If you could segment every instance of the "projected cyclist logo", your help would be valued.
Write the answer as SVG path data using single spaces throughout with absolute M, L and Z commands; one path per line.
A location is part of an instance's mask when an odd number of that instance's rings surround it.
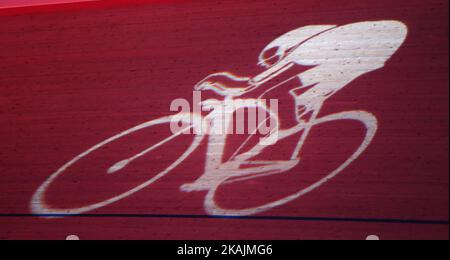
M 98 144 L 76 157 L 62 167 L 46 180 L 33 196 L 31 203 L 31 211 L 36 214 L 82 214 L 114 203 L 130 196 L 154 183 L 173 170 L 194 153 L 203 141 L 208 142 L 204 172 L 195 182 L 181 185 L 180 190 L 184 192 L 207 191 L 203 206 L 207 213 L 213 215 L 251 215 L 263 212 L 288 203 L 314 190 L 343 171 L 365 151 L 372 141 L 377 131 L 378 126 L 376 117 L 369 112 L 361 111 L 347 111 L 319 117 L 321 109 L 327 100 L 357 78 L 365 74 L 381 68 L 400 47 L 406 39 L 408 29 L 403 23 L 396 21 L 377 21 L 356 23 L 338 27 L 333 25 L 303 27 L 290 32 L 276 39 L 265 48 L 260 56 L 258 65 L 264 67 L 265 71 L 254 77 L 239 77 L 229 73 L 217 73 L 209 76 L 195 86 L 195 91 L 210 92 L 223 96 L 223 100 L 210 99 L 199 103 L 211 112 L 205 116 L 200 113 L 183 113 L 150 121 L 125 131 Z M 169 125 L 173 126 L 174 122 L 183 125 L 169 137 L 149 145 L 147 149 L 111 164 L 104 174 L 112 176 L 120 173 L 136 161 L 164 146 L 187 133 L 192 133 L 194 137 L 187 150 L 154 176 L 143 183 L 116 196 L 81 207 L 71 208 L 54 207 L 47 202 L 47 192 L 54 182 L 78 163 L 103 147 L 139 131 L 161 125 Z M 217 191 L 222 185 L 270 176 L 287 172 L 301 163 L 300 154 L 312 129 L 327 123 L 340 121 L 353 121 L 361 123 L 364 127 L 365 131 L 362 141 L 354 152 L 342 163 L 324 177 L 286 197 L 265 204 L 243 209 L 232 209 L 221 206 L 216 200 Z M 250 108 L 258 108 L 268 114 L 271 122 L 271 128 L 260 141 L 244 152 L 243 148 L 249 144 L 249 138 L 236 150 L 230 158 L 225 159 L 225 150 L 229 136 L 228 132 L 220 132 L 218 128 L 226 129 L 232 123 L 236 110 Z M 281 141 L 297 135 L 301 136 L 287 159 L 281 161 L 257 160 L 256 157 L 265 151 L 276 148 Z M 281 89 L 287 91 L 292 99 L 292 107 L 279 112 L 290 113 L 293 119 L 291 123 L 281 120 L 273 107 L 261 101 L 271 97 L 272 93 Z M 254 132 L 259 130 L 265 122 L 260 122 Z M 285 80 L 283 75 L 289 75 Z

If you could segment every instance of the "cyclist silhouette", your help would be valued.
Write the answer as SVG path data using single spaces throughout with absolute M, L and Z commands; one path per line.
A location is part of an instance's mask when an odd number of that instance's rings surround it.
M 214 109 L 206 116 L 188 113 L 155 119 L 136 126 L 107 139 L 80 154 L 57 170 L 40 186 L 31 199 L 30 208 L 34 214 L 80 214 L 110 205 L 130 196 L 148 187 L 172 171 L 183 162 L 207 139 L 208 147 L 205 160 L 206 164 L 204 171 L 200 177 L 192 183 L 185 184 L 180 187 L 184 192 L 207 191 L 204 203 L 205 212 L 214 215 L 253 215 L 290 202 L 316 189 L 343 171 L 365 151 L 375 136 L 378 127 L 376 117 L 368 112 L 362 111 L 346 111 L 319 117 L 319 113 L 326 100 L 360 76 L 383 67 L 388 59 L 400 48 L 407 36 L 407 28 L 403 23 L 396 21 L 376 21 L 355 23 L 338 27 L 333 25 L 309 26 L 294 30 L 276 39 L 265 48 L 260 55 L 258 65 L 266 69 L 260 74 L 253 77 L 241 77 L 225 72 L 210 75 L 196 85 L 194 90 L 211 91 L 224 97 L 224 101 L 216 100 L 208 100 L 201 103 Z M 206 135 L 201 131 L 195 135 L 191 144 L 181 156 L 169 154 L 164 154 L 169 158 L 160 162 L 165 166 L 164 170 L 152 174 L 147 181 L 129 190 L 100 201 L 75 208 L 62 208 L 49 205 L 46 199 L 47 191 L 52 184 L 70 169 L 76 167 L 80 161 L 91 157 L 93 152 L 101 152 L 101 148 L 110 145 L 131 134 L 160 125 L 167 125 L 179 119 L 193 129 L 202 127 L 210 121 L 216 122 L 213 126 L 221 124 L 227 125 L 233 119 L 227 102 L 239 98 L 239 106 L 231 109 L 263 107 L 272 117 L 276 117 L 277 127 L 266 139 L 276 132 L 279 141 L 301 133 L 301 137 L 292 153 L 291 157 L 283 161 L 257 161 L 253 159 L 264 150 L 277 149 L 277 143 L 269 145 L 260 142 L 248 151 L 240 153 L 247 141 L 243 143 L 229 159 L 223 160 L 227 141 L 227 134 L 217 135 Z M 223 184 L 287 172 L 300 163 L 300 152 L 312 128 L 322 124 L 342 120 L 352 120 L 363 124 L 366 130 L 363 140 L 360 145 L 348 159 L 324 177 L 288 196 L 266 204 L 239 210 L 220 207 L 215 198 L 217 191 Z M 102 174 L 118 174 L 137 160 L 159 149 L 177 138 L 187 138 L 183 129 L 167 138 L 152 144 L 146 149 L 114 164 Z M 266 106 L 258 102 L 263 99 L 269 99 L 281 91 L 286 95 L 282 101 L 290 100 L 291 104 L 285 107 L 280 111 L 292 119 L 282 120 Z M 228 110 L 227 116 L 222 115 Z

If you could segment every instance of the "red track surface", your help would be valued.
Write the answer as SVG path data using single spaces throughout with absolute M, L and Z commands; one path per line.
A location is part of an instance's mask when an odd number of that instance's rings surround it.
M 98 1 L 96 0 L 2 0 L 0 3 L 0 8 L 14 8 L 18 7 L 39 6 L 46 5 L 61 4 L 79 2 L 94 1 Z
M 281 0 L 277 1 L 211 1 L 134 4 L 95 8 L 91 3 L 41 9 L 2 10 L 0 20 L 0 144 L 0 239 L 63 239 L 71 233 L 85 239 L 362 239 L 373 233 L 384 239 L 449 239 L 448 146 L 448 0 L 417 1 L 315 1 Z M 122 201 L 89 213 L 97 215 L 80 218 L 48 219 L 28 216 L 31 197 L 38 187 L 56 170 L 81 152 L 109 137 L 138 124 L 170 114 L 169 103 L 179 97 L 190 98 L 193 85 L 210 73 L 229 70 L 242 75 L 255 75 L 261 71 L 255 66 L 256 58 L 266 45 L 281 34 L 302 26 L 320 24 L 337 24 L 388 19 L 399 20 L 409 27 L 409 35 L 404 45 L 381 70 L 366 75 L 352 83 L 326 103 L 322 115 L 351 110 L 366 110 L 374 114 L 380 122 L 378 135 L 363 156 L 333 180 L 298 200 L 259 215 L 259 219 L 196 219 L 189 216 L 206 214 L 203 208 L 204 192 L 184 193 L 179 191 L 180 185 L 193 181 L 202 174 L 206 149 L 205 144 L 186 162 L 152 186 Z M 226 206 L 247 207 L 286 195 L 311 182 L 335 165 L 354 146 L 361 131 L 356 125 L 336 124 L 315 131 L 304 153 L 305 164 L 288 174 L 231 185 L 220 191 L 218 200 Z M 156 158 L 140 163 L 122 175 L 104 176 L 105 169 L 128 153 L 144 148 L 147 142 L 159 134 L 147 132 L 132 137 L 80 165 L 82 174 L 61 179 L 49 192 L 52 204 L 69 207 L 106 198 L 141 183 L 154 173 L 166 156 L 176 155 L 186 143 L 172 144 Z M 283 148 L 278 148 L 269 157 L 283 155 Z

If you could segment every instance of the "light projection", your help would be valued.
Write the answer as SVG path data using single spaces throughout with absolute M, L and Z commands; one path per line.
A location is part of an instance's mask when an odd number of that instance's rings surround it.
M 320 117 L 320 112 L 327 100 L 360 76 L 384 67 L 386 62 L 395 54 L 405 41 L 408 30 L 405 24 L 398 21 L 366 21 L 341 26 L 333 25 L 319 25 L 302 27 L 287 33 L 274 40 L 262 51 L 257 65 L 265 69 L 261 74 L 251 77 L 241 77 L 229 72 L 215 73 L 202 80 L 194 87 L 195 91 L 214 93 L 224 98 L 199 101 L 201 107 L 210 112 L 205 116 L 195 112 L 185 112 L 149 121 L 118 134 L 96 145 L 77 156 L 53 173 L 37 190 L 31 200 L 30 206 L 32 213 L 39 215 L 48 215 L 81 214 L 113 204 L 146 188 L 151 188 L 153 184 L 171 172 L 193 154 L 202 143 L 207 142 L 207 150 L 203 157 L 205 161 L 205 167 L 199 178 L 193 182 L 181 185 L 180 192 L 207 192 L 204 201 L 204 209 L 209 215 L 242 216 L 258 214 L 289 203 L 316 189 L 341 173 L 367 149 L 375 137 L 378 127 L 377 117 L 367 111 L 345 111 Z M 148 144 L 148 148 L 132 156 L 114 163 L 108 168 L 106 174 L 117 175 L 140 158 L 175 139 L 189 134 L 194 137 L 189 146 L 175 161 L 167 162 L 167 167 L 136 187 L 105 200 L 75 208 L 65 208 L 55 207 L 48 203 L 47 192 L 53 183 L 82 160 L 87 158 L 94 152 L 107 145 L 139 131 L 163 125 L 172 126 L 173 131 L 171 136 L 158 142 Z M 221 206 L 216 199 L 218 189 L 223 185 L 287 172 L 301 163 L 300 153 L 313 128 L 317 128 L 326 123 L 355 121 L 363 125 L 365 133 L 357 149 L 342 163 L 324 177 L 286 197 L 265 204 L 243 209 L 232 209 Z M 271 127 L 260 140 L 247 151 L 243 151 L 243 147 L 250 143 L 248 138 L 228 159 L 224 159 L 225 150 L 230 133 L 219 130 L 233 123 L 234 115 L 239 109 L 256 108 L 268 116 Z M 275 149 L 281 140 L 300 135 L 289 157 L 280 161 L 263 161 L 254 159 L 264 151 Z M 293 108 L 277 111 L 279 106 L 265 102 L 270 96 L 271 92 L 285 87 L 287 82 L 291 87 L 286 89 L 294 102 Z M 294 120 L 294 124 L 285 126 L 279 118 L 279 113 L 289 113 Z M 267 121 L 259 122 L 249 138 Z M 310 67 L 292 75 L 294 69 L 300 67 Z M 275 81 L 290 72 L 288 79 Z M 181 123 L 182 127 L 177 128 L 173 126 Z

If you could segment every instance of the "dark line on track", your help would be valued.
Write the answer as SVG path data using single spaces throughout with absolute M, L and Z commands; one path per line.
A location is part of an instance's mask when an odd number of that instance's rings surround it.
M 429 220 L 407 219 L 388 219 L 366 218 L 354 218 L 332 217 L 307 217 L 285 216 L 232 216 L 220 215 L 216 216 L 204 215 L 190 215 L 168 214 L 0 214 L 0 218 L 35 218 L 39 217 L 44 218 L 119 218 L 125 218 L 158 219 L 156 218 L 165 219 L 225 219 L 248 220 L 262 220 L 285 221 L 295 221 L 318 222 L 343 222 L 366 223 L 400 224 L 432 225 L 449 225 L 449 220 Z

